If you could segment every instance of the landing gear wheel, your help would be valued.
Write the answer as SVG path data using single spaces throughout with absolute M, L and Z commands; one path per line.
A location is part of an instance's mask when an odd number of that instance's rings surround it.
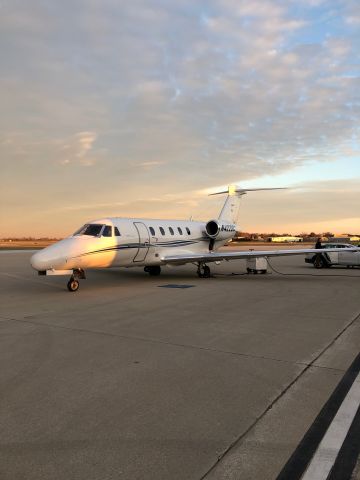
M 201 278 L 209 278 L 211 275 L 211 271 L 209 267 L 210 266 L 204 265 L 199 265 L 198 268 L 197 273 L 200 279 Z
M 150 276 L 156 276 L 160 275 L 161 271 L 161 267 L 159 266 L 151 266 L 153 267 L 149 267 L 149 272 Z
M 67 287 L 70 292 L 76 292 L 79 288 L 79 281 L 74 278 L 71 278 L 67 284 Z
M 209 278 L 211 273 L 211 271 L 209 267 L 210 266 L 205 265 L 204 268 L 204 278 Z
M 145 273 L 146 272 L 149 273 L 150 276 L 156 276 L 160 275 L 161 271 L 161 267 L 159 266 L 148 266 L 144 268 Z

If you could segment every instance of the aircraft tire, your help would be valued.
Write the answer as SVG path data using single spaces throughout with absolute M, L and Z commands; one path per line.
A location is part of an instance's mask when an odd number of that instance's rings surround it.
M 152 267 L 147 267 L 147 271 L 150 275 L 151 276 L 156 276 L 160 275 L 161 271 L 161 267 L 159 266 L 150 266 Z
M 67 282 L 67 287 L 70 292 L 76 292 L 79 288 L 79 281 L 75 279 L 70 279 L 68 283 Z
M 204 271 L 203 274 L 204 278 L 209 278 L 211 274 L 211 271 L 209 266 L 205 265 L 204 267 Z
M 197 274 L 199 278 L 208 278 L 211 276 L 211 272 L 210 267 L 206 265 L 203 265 L 198 267 Z

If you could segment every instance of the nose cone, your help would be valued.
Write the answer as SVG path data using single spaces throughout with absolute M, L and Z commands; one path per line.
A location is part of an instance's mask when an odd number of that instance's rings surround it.
M 53 268 L 51 260 L 51 255 L 50 257 L 49 252 L 46 252 L 46 248 L 38 252 L 33 255 L 32 256 L 30 260 L 31 265 L 35 270 L 40 271 L 44 271 Z
M 69 254 L 69 239 L 66 239 L 43 249 L 33 255 L 30 260 L 31 265 L 34 269 L 38 271 L 42 271 L 54 269 L 59 269 L 66 268 L 67 258 Z

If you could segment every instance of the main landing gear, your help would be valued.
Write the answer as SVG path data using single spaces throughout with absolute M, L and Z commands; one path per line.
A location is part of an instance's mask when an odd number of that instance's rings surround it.
M 78 279 L 84 279 L 86 278 L 85 273 L 82 269 L 76 269 L 78 270 L 74 270 L 72 275 L 69 280 L 67 284 L 67 287 L 70 292 L 76 292 L 79 288 L 80 284 Z
M 211 271 L 208 265 L 200 263 L 198 265 L 197 274 L 199 277 L 200 278 L 209 278 L 211 275 Z
M 144 266 L 144 270 L 147 274 L 148 272 L 150 276 L 156 276 L 160 275 L 161 271 L 161 267 L 159 266 L 146 266 L 145 268 Z

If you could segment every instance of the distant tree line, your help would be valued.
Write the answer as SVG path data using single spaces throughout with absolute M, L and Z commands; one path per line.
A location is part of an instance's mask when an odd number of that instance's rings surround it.
M 60 238 L 48 237 L 33 237 L 29 236 L 31 237 L 5 237 L 0 239 L 0 241 L 5 241 L 3 242 L 10 241 L 55 241 L 60 240 Z
M 245 232 L 237 231 L 234 237 L 240 240 L 246 241 L 253 240 L 262 240 L 266 241 L 270 238 L 275 237 L 282 237 L 291 236 L 300 237 L 305 240 L 312 240 L 315 238 L 321 238 L 325 237 L 328 238 L 332 238 L 336 236 L 331 232 L 309 232 L 311 233 L 304 232 L 295 235 L 286 232 L 282 233 L 270 232 L 263 233 L 251 232 Z

